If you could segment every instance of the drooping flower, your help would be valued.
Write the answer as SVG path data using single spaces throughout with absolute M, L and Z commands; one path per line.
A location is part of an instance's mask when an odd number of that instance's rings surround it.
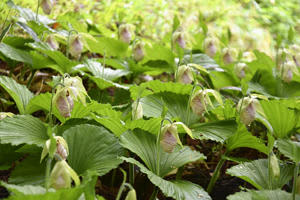
M 236 75 L 239 79 L 243 79 L 244 78 L 246 74 L 245 73 L 246 68 L 247 70 L 247 65 L 244 63 L 237 63 L 234 68 L 234 71 Z
M 69 166 L 65 160 L 57 161 L 50 175 L 50 186 L 55 189 L 59 189 L 70 188 L 71 186 L 72 179 L 73 179 L 76 185 L 76 186 L 80 184 L 80 181 L 78 176 L 74 170 Z
M 224 48 L 222 51 L 223 57 L 223 61 L 225 65 L 227 65 L 233 63 L 235 61 L 237 54 L 236 50 L 232 48 Z
M 178 44 L 180 48 L 181 47 L 183 50 L 186 46 L 186 43 L 183 32 L 177 31 L 173 33 L 172 37 L 172 41 L 174 46 Z
M 296 67 L 294 62 L 290 61 L 287 62 L 282 65 L 282 72 L 281 76 L 283 81 L 287 83 L 291 82 L 293 78 L 293 72 L 298 70 L 296 68 Z
M 203 90 L 199 91 L 192 97 L 190 106 L 191 106 L 193 112 L 201 117 L 203 113 L 204 113 L 206 104 L 207 103 L 205 99 L 204 93 L 201 91 Z
M 240 118 L 241 122 L 247 126 L 251 124 L 255 119 L 256 113 L 258 108 L 259 109 L 260 109 L 260 105 L 258 100 L 252 97 L 246 97 L 242 99 L 241 99 L 238 104 L 237 109 L 239 110 L 240 108 Z
M 63 86 L 59 85 L 58 87 L 57 85 L 57 90 L 55 95 L 53 99 L 53 103 L 58 109 L 58 110 L 63 117 L 70 117 L 74 106 L 74 101 L 80 100 L 85 106 L 86 102 L 86 99 L 87 93 L 82 83 L 82 80 L 77 76 L 75 77 L 65 77 L 64 80 Z
M 74 102 L 72 97 L 70 95 L 69 89 L 67 88 L 63 88 L 65 89 L 61 89 L 58 93 L 57 91 L 55 105 L 57 106 L 58 110 L 63 117 L 70 117 L 74 106 Z
M 57 50 L 59 48 L 59 44 L 58 43 L 53 35 L 54 34 L 50 34 L 47 38 L 46 41 L 49 46 L 54 50 Z
M 69 42 L 69 50 L 70 54 L 74 57 L 77 57 L 82 53 L 83 49 L 83 43 L 82 43 L 80 35 L 73 35 L 75 36 L 71 36 Z
M 138 44 L 137 42 L 133 48 L 133 56 L 135 60 L 136 62 L 137 60 L 137 62 L 142 60 L 144 57 L 144 44 L 142 42 L 138 42 Z
M 129 44 L 131 42 L 132 38 L 131 26 L 128 24 L 122 24 L 121 26 L 120 24 L 119 31 L 119 36 L 120 40 L 124 42 Z
M 61 159 L 66 160 L 67 156 L 69 155 L 69 151 L 68 146 L 66 142 L 63 137 L 59 136 L 54 136 L 54 138 L 56 142 L 56 148 L 55 152 Z M 41 157 L 41 162 L 44 159 L 49 152 L 50 150 L 50 143 L 51 143 L 50 139 L 48 140 L 47 140 L 44 146 Z
M 219 93 L 217 91 L 210 89 L 203 89 L 205 90 L 200 89 L 192 95 L 190 105 L 192 109 L 193 112 L 199 116 L 202 116 L 208 105 L 212 107 L 214 107 L 210 99 L 210 96 L 208 95 L 212 95 L 219 104 L 219 105 L 223 106 L 223 102 L 221 97 Z
M 43 10 L 44 13 L 48 15 L 50 14 L 53 7 L 53 0 L 42 0 L 41 2 L 41 6 Z
M 182 127 L 188 135 L 192 138 L 193 138 L 193 136 L 192 132 L 186 125 L 181 122 L 172 122 L 174 123 L 167 124 L 162 127 L 160 137 L 160 144 L 163 150 L 168 153 L 172 153 L 176 146 L 178 144 L 182 146 L 182 144 L 179 137 L 177 127 L 179 125 L 183 126 Z
M 190 67 L 186 65 L 182 65 L 180 66 L 179 66 L 177 74 L 177 81 L 181 83 L 188 84 L 192 83 L 194 78 L 193 79 L 193 75 L 191 67 Z
M 179 141 L 181 143 L 179 138 L 176 124 L 172 123 L 174 124 L 169 124 L 165 125 L 162 129 L 162 132 L 160 140 L 161 147 L 162 147 L 164 151 L 169 153 L 173 152 L 173 151 Z
M 217 51 L 218 40 L 214 37 L 207 37 L 204 42 L 204 49 L 206 54 L 211 57 L 214 57 Z

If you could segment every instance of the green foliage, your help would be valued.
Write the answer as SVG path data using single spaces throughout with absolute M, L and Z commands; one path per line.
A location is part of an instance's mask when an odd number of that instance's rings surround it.
M 139 200 L 150 196 L 150 188 L 141 193 L 139 186 L 146 176 L 155 188 L 150 200 L 157 199 L 158 187 L 161 191 L 158 198 L 189 199 L 212 199 L 198 182 L 198 169 L 202 179 L 210 179 L 207 190 L 215 196 L 213 188 L 224 171 L 249 183 L 258 190 L 249 190 L 245 184 L 246 190 L 226 197 L 229 199 L 290 199 L 295 194 L 297 183 L 287 184 L 298 175 L 297 169 L 286 162 L 291 159 L 296 165 L 300 163 L 299 138 L 300 57 L 299 16 L 298 0 L 282 1 L 263 0 L 257 1 L 185 1 L 175 0 L 170 3 L 161 0 L 145 1 L 117 0 L 113 1 L 67 0 L 54 1 L 18 0 L 0 1 L 0 60 L 0 89 L 5 92 L 0 93 L 0 170 L 9 170 L 0 178 L 8 176 L 8 183 L 0 182 L 10 193 L 9 199 L 103 199 L 99 194 L 113 199 L 120 183 L 119 168 L 124 174 L 124 182 L 120 189 L 136 191 Z M 49 188 L 49 178 L 53 171 L 64 172 L 66 165 L 69 172 L 74 170 L 79 175 L 74 184 L 58 175 L 55 181 L 70 188 L 56 190 Z M 280 177 L 268 177 L 272 172 L 271 160 L 273 152 L 279 155 Z M 241 106 L 244 99 L 256 99 L 255 106 Z M 51 150 L 44 161 L 40 162 L 42 151 L 45 146 Z M 161 144 L 174 146 L 172 153 L 167 153 Z M 50 12 L 45 10 L 45 3 L 52 3 Z M 243 118 L 252 118 L 251 122 L 245 126 Z M 67 145 L 60 141 L 57 136 L 62 136 L 66 141 Z M 75 35 L 80 37 L 80 42 L 73 40 Z M 161 129 L 174 124 L 173 129 Z M 220 186 L 227 186 L 225 178 Z M 141 49 L 137 50 L 137 44 L 143 44 Z M 185 180 L 192 177 L 193 183 Z M 123 34 L 124 26 L 129 30 Z M 81 52 L 74 57 L 74 51 Z M 240 164 L 232 166 L 235 161 Z
M 240 164 L 228 169 L 227 172 L 229 174 L 240 178 L 248 182 L 258 189 L 260 190 L 263 189 L 269 189 L 270 187 L 269 183 L 268 160 L 266 159 L 261 159 L 250 162 L 247 162 Z M 273 179 L 271 187 L 273 189 L 277 189 L 277 188 L 281 189 L 288 181 L 290 181 L 293 175 L 293 171 L 294 167 L 293 165 L 281 165 L 280 170 L 280 175 L 279 179 Z
M 3 143 L 9 143 L 13 145 L 26 144 L 34 144 L 38 146 L 43 146 L 46 141 L 48 138 L 47 129 L 45 125 L 39 119 L 29 115 L 18 115 L 10 119 L 9 117 L 8 117 L 1 121 L 0 122 L 0 142 Z
M 78 125 L 71 128 L 65 131 L 63 135 L 68 144 L 70 154 L 68 158 L 69 164 L 79 175 L 82 175 L 88 171 L 96 171 L 99 176 L 104 175 L 112 169 L 117 167 L 122 161 L 116 157 L 124 155 L 121 147 L 118 143 L 118 140 L 109 132 L 105 129 L 101 127 L 85 124 L 87 125 Z
M 10 95 L 14 100 L 19 110 L 20 114 L 25 114 L 25 109 L 31 98 L 33 98 L 33 94 L 26 88 L 26 86 L 20 84 L 11 78 L 4 76 L 0 76 L 0 84 Z

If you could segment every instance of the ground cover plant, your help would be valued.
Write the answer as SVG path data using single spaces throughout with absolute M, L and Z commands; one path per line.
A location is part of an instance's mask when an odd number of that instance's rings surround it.
M 298 0 L 282 1 L 220 1 L 171 1 L 155 0 L 150 2 L 142 1 L 90 1 L 40 0 L 16 1 L 9 0 L 0 2 L 0 151 L 0 198 L 11 199 L 80 199 L 153 200 L 157 199 L 198 200 L 221 199 L 235 200 L 300 199 L 300 180 L 299 173 L 300 151 L 299 121 L 300 113 L 300 36 L 300 6 Z

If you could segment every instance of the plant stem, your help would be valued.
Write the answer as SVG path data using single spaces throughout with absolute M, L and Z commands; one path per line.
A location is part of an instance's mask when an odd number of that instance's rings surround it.
M 182 176 L 184 170 L 184 166 L 180 166 L 182 167 L 179 167 L 177 172 L 176 175 L 176 180 L 180 180 Z
M 36 12 L 36 20 L 38 23 L 38 15 L 40 4 L 40 0 L 38 0 L 38 4 Z
M 272 175 L 271 162 L 271 154 L 273 153 L 269 153 L 268 160 L 268 169 L 269 183 L 269 189 L 272 190 L 272 177 L 273 173 Z
M 223 165 L 226 160 L 222 157 L 219 161 L 214 171 L 212 178 L 211 178 L 207 188 L 207 192 L 210 193 L 211 193 L 212 190 L 220 174 L 220 171 Z
M 32 81 L 36 72 L 36 70 L 33 70 L 29 79 L 27 83 L 27 88 L 30 88 Z
M 119 200 L 121 197 L 121 195 L 125 187 L 126 179 L 127 179 L 127 175 L 125 171 L 121 168 L 120 169 L 123 174 L 123 181 L 121 186 L 119 190 L 117 195 L 116 200 Z
M 154 190 L 149 200 L 155 200 L 156 197 L 158 193 L 158 188 L 155 186 Z
M 134 164 L 130 163 L 129 164 L 129 183 L 132 185 L 134 185 L 135 176 L 134 171 Z
M 111 183 L 111 187 L 115 186 L 114 185 L 116 174 L 117 169 L 113 169 L 112 179 Z
M 50 174 L 51 166 L 52 158 L 50 157 L 48 157 L 46 165 L 46 171 L 45 175 L 46 173 L 45 182 L 45 186 L 46 190 L 48 190 L 50 185 Z
M 161 130 L 165 119 L 164 118 L 161 122 L 159 133 L 157 137 L 156 146 L 157 155 L 156 168 L 156 175 L 158 175 L 159 177 L 160 173 L 159 165 L 160 163 L 160 140 Z
M 293 198 L 291 199 L 295 200 L 297 187 L 297 180 L 299 168 L 299 163 L 295 163 L 294 174 L 293 186 L 292 193 Z

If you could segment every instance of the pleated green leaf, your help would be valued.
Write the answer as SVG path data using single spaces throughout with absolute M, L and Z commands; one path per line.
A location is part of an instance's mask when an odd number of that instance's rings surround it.
M 43 122 L 36 118 L 30 115 L 15 115 L 14 117 L 10 118 L 8 117 L 0 121 L 0 142 L 3 143 L 9 143 L 13 145 L 26 144 L 34 144 L 41 147 L 43 146 L 48 138 L 47 129 Z
M 105 129 L 105 128 L 87 124 L 82 125 L 78 125 L 66 130 L 63 135 L 68 144 L 69 150 L 68 162 L 71 167 L 76 171 L 78 175 L 82 175 L 89 170 L 92 171 L 96 171 L 100 176 L 105 174 L 111 170 L 117 167 L 123 161 L 119 159 L 118 160 L 118 156 L 122 156 L 124 152 L 122 148 L 119 144 L 117 138 L 111 133 Z
M 243 163 L 232 167 L 227 170 L 227 173 L 233 176 L 239 177 L 240 178 L 248 182 L 258 189 L 269 189 L 269 185 L 268 160 L 266 159 L 260 159 L 255 161 L 247 162 Z M 292 178 L 294 166 L 292 165 L 280 165 L 280 175 L 279 179 L 273 179 L 272 186 L 273 189 L 281 188 Z
M 151 182 L 158 187 L 159 187 L 163 194 L 167 196 L 167 197 L 171 197 L 177 200 L 211 200 L 211 198 L 204 189 L 199 186 L 188 181 L 179 180 L 171 181 L 164 180 L 164 179 L 156 175 L 151 171 L 147 169 L 144 165 L 132 158 L 127 158 L 123 157 L 121 158 L 127 162 L 137 165 L 143 173 L 145 173 Z
M 277 146 L 280 152 L 292 160 L 296 163 L 299 163 L 300 161 L 300 143 L 295 141 L 279 139 L 278 141 L 277 139 Z
M 224 143 L 226 139 L 227 139 L 235 133 L 237 129 L 237 125 L 235 121 L 233 120 L 225 120 L 223 121 L 219 121 L 204 123 L 199 123 L 195 124 L 192 126 L 193 136 L 197 139 L 206 139 Z
M 133 132 L 129 131 L 121 135 L 120 140 L 122 146 L 128 149 L 139 156 L 143 160 L 145 164 L 153 173 L 157 173 L 157 168 L 156 166 L 157 156 L 156 135 L 151 134 L 147 132 L 138 129 Z M 205 158 L 205 156 L 199 152 L 191 150 L 190 148 L 186 146 L 182 148 L 178 146 L 172 153 L 165 153 L 159 144 L 160 151 L 159 176 L 163 177 L 175 169 L 185 164 L 199 160 Z
M 234 194 L 227 197 L 227 200 L 285 200 L 292 199 L 292 194 L 282 190 L 278 189 L 276 190 L 261 190 L 257 191 L 253 190 L 250 190 L 246 192 L 238 192 Z M 300 200 L 300 196 L 298 195 L 296 195 L 296 200 Z
M 6 76 L 0 76 L 0 86 L 2 86 L 9 94 L 14 100 L 17 106 L 20 113 L 20 114 L 24 114 L 25 112 L 26 107 L 30 100 L 34 95 L 29 91 L 25 85 L 21 85 L 11 78 Z

